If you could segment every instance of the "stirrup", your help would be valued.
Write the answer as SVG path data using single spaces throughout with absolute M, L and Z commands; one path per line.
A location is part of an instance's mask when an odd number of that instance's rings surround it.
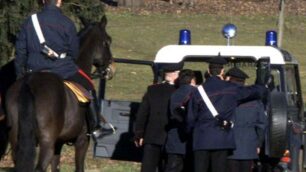
M 104 124 L 109 126 L 109 128 L 105 128 L 102 126 L 94 131 L 92 133 L 93 138 L 96 140 L 112 134 L 116 134 L 116 127 L 115 127 L 110 123 L 106 123 Z
M 115 127 L 110 123 L 106 123 L 106 125 L 108 125 L 112 130 L 114 135 L 115 133 L 116 135 L 116 127 Z

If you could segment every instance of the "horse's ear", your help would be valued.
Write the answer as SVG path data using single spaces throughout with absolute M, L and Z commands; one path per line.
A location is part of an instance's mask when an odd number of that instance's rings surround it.
M 105 15 L 101 18 L 100 25 L 101 28 L 105 28 L 107 23 L 107 19 Z
M 84 17 L 80 16 L 79 18 L 84 27 L 85 27 L 89 26 L 91 22 L 89 21 L 91 20 L 89 20 Z

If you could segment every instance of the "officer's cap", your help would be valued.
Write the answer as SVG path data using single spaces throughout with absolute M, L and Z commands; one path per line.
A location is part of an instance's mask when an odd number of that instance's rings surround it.
M 210 64 L 223 65 L 227 64 L 227 60 L 221 57 L 216 57 L 209 59 L 208 63 Z
M 226 72 L 226 76 L 229 76 L 244 80 L 247 78 L 249 78 L 249 76 L 247 74 L 237 67 L 232 67 L 234 68 L 229 69 L 227 73 Z
M 184 64 L 183 62 L 178 62 L 180 63 L 165 63 L 161 65 L 161 69 L 165 72 L 171 72 L 175 71 L 180 70 L 182 69 Z

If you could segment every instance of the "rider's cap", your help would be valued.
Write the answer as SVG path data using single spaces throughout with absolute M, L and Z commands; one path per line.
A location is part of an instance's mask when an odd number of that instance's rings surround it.
M 227 73 L 226 72 L 226 76 L 229 76 L 237 78 L 244 80 L 247 78 L 249 78 L 249 76 L 247 74 L 237 67 L 232 67 L 234 68 L 229 69 Z

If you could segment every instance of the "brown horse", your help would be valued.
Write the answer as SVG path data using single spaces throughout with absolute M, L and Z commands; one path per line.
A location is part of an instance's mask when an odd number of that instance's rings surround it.
M 6 123 L 6 128 L 2 130 L 2 134 L 8 133 L 8 139 L 11 145 L 13 160 L 15 164 L 15 171 L 20 172 L 45 172 L 51 163 L 52 172 L 59 172 L 60 153 L 63 145 L 68 142 L 73 144 L 75 148 L 75 156 L 76 172 L 84 172 L 84 162 L 90 139 L 87 133 L 88 129 L 86 119 L 86 113 L 88 113 L 88 105 L 84 104 L 80 105 L 75 95 L 63 84 L 63 80 L 55 74 L 44 72 L 36 72 L 27 75 L 13 83 L 7 92 L 5 102 L 5 106 L 7 114 Z M 89 26 L 84 32 L 81 32 L 81 48 L 77 63 L 82 70 L 90 76 L 93 64 L 96 68 L 96 73 L 103 77 L 108 77 L 112 70 L 109 67 L 112 61 L 112 55 L 110 49 L 111 38 L 106 32 L 106 19 L 104 16 L 100 22 Z M 6 144 L 4 136 L 0 136 L 0 153 L 4 152 Z M 35 151 L 38 144 L 39 150 L 37 165 L 35 169 Z

